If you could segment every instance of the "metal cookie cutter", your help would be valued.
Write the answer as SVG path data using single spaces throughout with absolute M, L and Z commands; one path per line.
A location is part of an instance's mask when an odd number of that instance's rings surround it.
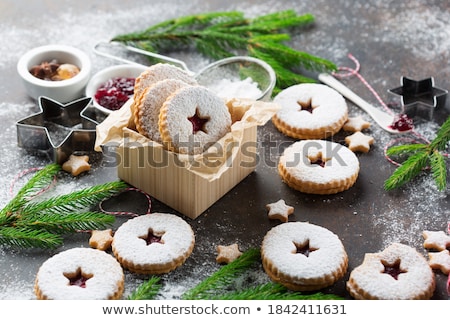
M 56 101 L 46 97 L 41 96 L 38 100 L 41 111 L 16 122 L 18 143 L 19 147 L 42 154 L 48 155 L 50 159 L 59 164 L 61 164 L 67 160 L 71 154 L 77 151 L 93 151 L 96 137 L 96 126 L 100 123 L 95 120 L 95 113 L 90 106 L 93 98 L 82 98 L 64 105 Z
M 402 108 L 404 108 L 403 112 L 407 114 L 410 118 L 419 117 L 429 120 L 433 119 L 433 113 L 436 108 L 444 107 L 446 102 L 447 90 L 441 89 L 434 86 L 434 80 L 432 77 L 417 81 L 406 77 L 401 77 L 401 86 L 387 91 L 400 96 L 401 96 L 401 100 Z

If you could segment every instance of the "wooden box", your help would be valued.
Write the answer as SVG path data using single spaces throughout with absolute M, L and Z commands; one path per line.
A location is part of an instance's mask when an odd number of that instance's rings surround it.
M 257 126 L 244 128 L 242 143 L 235 147 L 238 149 L 233 158 L 228 160 L 225 168 L 214 177 L 199 170 L 194 170 L 194 166 L 203 166 L 205 161 L 201 160 L 198 164 L 193 163 L 197 160 L 185 162 L 179 158 L 178 154 L 165 150 L 159 145 L 146 144 L 142 146 L 124 145 L 118 148 L 118 154 L 121 159 L 121 163 L 118 167 L 118 174 L 119 178 L 146 192 L 155 198 L 190 218 L 195 219 L 242 180 L 255 169 L 256 160 L 253 156 L 256 152 L 256 143 Z M 207 159 L 214 166 L 214 159 Z
M 267 122 L 278 108 L 272 103 L 255 101 L 244 103 L 240 100 L 228 103 L 233 122 L 232 131 L 201 155 L 195 156 L 183 155 L 166 150 L 163 146 L 144 137 L 128 126 L 119 125 L 114 129 L 110 129 L 112 124 L 121 122 L 112 122 L 111 115 L 97 127 L 100 131 L 100 139 L 99 144 L 118 139 L 118 129 L 122 130 L 120 141 L 116 151 L 118 171 L 118 177 L 135 187 L 145 191 L 151 196 L 190 218 L 195 219 L 252 172 L 257 164 L 257 127 Z M 101 131 L 115 131 L 106 133 Z

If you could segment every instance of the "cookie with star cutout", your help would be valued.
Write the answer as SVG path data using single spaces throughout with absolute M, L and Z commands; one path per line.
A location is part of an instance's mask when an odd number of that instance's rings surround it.
M 423 300 L 431 298 L 435 289 L 435 277 L 427 261 L 418 251 L 411 247 L 400 243 L 393 243 L 382 251 L 375 253 L 366 253 L 362 264 L 351 271 L 349 279 L 346 284 L 347 289 L 351 296 L 359 300 Z
M 264 270 L 273 281 L 281 284 L 293 291 L 313 291 L 322 289 L 330 286 L 343 277 L 347 270 L 348 264 L 348 257 L 345 249 L 341 241 L 336 234 L 325 228 L 320 226 L 305 222 L 288 222 L 277 225 L 267 232 L 263 239 L 261 247 L 261 254 Z
M 360 168 L 359 161 L 355 154 L 346 147 L 337 143 L 325 140 L 301 140 L 294 143 L 285 150 L 279 160 L 278 167 L 279 174 L 284 182 L 292 188 L 305 193 L 316 194 L 333 194 L 344 191 L 353 186 L 357 179 Z
M 225 103 L 221 98 L 205 87 L 199 86 L 188 86 L 179 89 L 169 96 L 161 108 L 159 118 L 159 129 L 163 145 L 169 150 L 184 154 L 197 154 L 201 153 L 220 139 L 231 130 L 231 116 Z

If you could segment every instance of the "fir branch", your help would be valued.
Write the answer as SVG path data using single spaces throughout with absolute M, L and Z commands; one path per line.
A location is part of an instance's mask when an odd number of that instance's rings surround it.
M 403 185 L 418 175 L 427 164 L 428 160 L 428 152 L 417 152 L 408 158 L 402 165 L 398 167 L 390 177 L 384 184 L 385 190 L 390 190 Z
M 232 282 L 237 276 L 245 271 L 260 258 L 260 253 L 259 249 L 249 249 L 242 254 L 239 258 L 228 264 L 222 267 L 217 271 L 194 287 L 189 290 L 182 295 L 182 299 L 187 300 L 194 300 L 207 299 L 216 294 L 218 290 L 224 288 Z
M 51 184 L 54 178 L 60 170 L 62 168 L 57 164 L 53 163 L 44 167 L 31 177 L 28 181 L 17 193 L 14 197 L 0 212 L 0 225 L 2 219 L 9 216 L 13 214 L 21 207 L 26 203 L 34 196 L 39 192 Z
M 57 196 L 49 199 L 40 201 L 35 197 L 31 202 L 28 196 L 35 196 L 37 192 L 48 185 L 61 168 L 57 165 L 51 164 L 36 173 L 21 189 L 17 194 L 0 212 L 0 244 L 14 246 L 22 248 L 36 247 L 41 248 L 53 248 L 62 244 L 62 235 L 83 230 L 89 230 L 102 228 L 115 222 L 114 216 L 102 213 L 86 211 L 86 206 L 91 206 L 126 188 L 127 184 L 121 181 L 107 183 L 83 189 L 69 194 Z
M 60 214 L 73 212 L 75 210 L 81 210 L 98 203 L 103 200 L 126 188 L 127 184 L 122 181 L 113 181 L 80 190 L 67 194 L 60 195 L 40 202 L 32 202 L 23 207 L 21 214 L 25 216 L 29 212 L 40 212 Z
M 391 156 L 398 156 L 411 155 L 419 151 L 426 151 L 428 145 L 424 144 L 420 144 L 418 143 L 416 144 L 400 145 L 391 147 L 386 151 L 386 155 Z
M 446 149 L 450 140 L 450 115 L 439 129 L 435 138 L 428 144 L 408 144 L 401 146 L 390 147 L 386 153 L 388 156 L 397 155 L 407 155 L 408 157 L 394 172 L 384 183 L 385 190 L 391 190 L 400 187 L 412 179 L 429 166 L 431 170 L 433 177 L 439 191 L 443 191 L 447 185 L 447 178 L 446 157 L 442 154 Z
M 314 22 L 314 16 L 310 14 L 297 15 L 294 10 L 286 10 L 248 19 L 240 12 L 214 12 L 188 16 L 172 19 L 152 26 L 141 32 L 136 32 L 113 37 L 111 41 L 115 41 L 157 53 L 178 49 L 182 46 L 194 46 L 200 53 L 214 59 L 221 59 L 245 52 L 250 56 L 264 60 L 273 68 L 277 76 L 277 83 L 274 94 L 290 85 L 305 82 L 315 82 L 315 80 L 301 75 L 298 69 L 302 68 L 311 71 L 328 72 L 336 70 L 336 65 L 332 62 L 305 52 L 295 50 L 282 42 L 290 41 L 289 30 L 310 25 Z
M 430 164 L 433 177 L 435 182 L 437 186 L 440 191 L 444 190 L 446 186 L 447 176 L 447 170 L 444 156 L 438 151 L 436 150 L 430 154 Z
M 248 288 L 241 291 L 233 292 L 211 296 L 208 298 L 212 300 L 342 300 L 342 297 L 332 294 L 315 293 L 313 294 L 304 294 L 300 292 L 289 291 L 287 288 L 280 284 L 271 282 L 269 283 L 263 284 Z
M 115 222 L 114 216 L 96 212 L 85 212 L 79 213 L 75 213 L 64 214 L 44 213 L 35 213 L 28 215 L 22 219 L 18 220 L 15 224 L 16 227 L 26 227 L 32 229 L 44 230 L 56 234 L 66 234 L 76 232 L 80 230 L 92 230 L 105 228 L 107 226 Z
M 10 226 L 4 226 L 0 228 L 0 245 L 3 245 L 20 248 L 36 248 L 51 249 L 62 245 L 63 241 L 62 237 L 60 235 L 48 232 L 44 230 L 32 229 L 24 227 L 19 228 Z
M 146 281 L 142 284 L 130 294 L 127 298 L 127 300 L 151 300 L 155 298 L 162 286 L 161 286 L 160 282 L 160 278 L 156 276 L 152 276 L 149 280 Z

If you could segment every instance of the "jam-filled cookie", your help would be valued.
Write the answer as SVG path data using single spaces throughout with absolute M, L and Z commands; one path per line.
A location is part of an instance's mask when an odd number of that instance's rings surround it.
M 323 140 L 302 140 L 294 143 L 285 150 L 279 160 L 278 169 L 281 178 L 292 188 L 305 193 L 316 194 L 334 194 L 349 189 L 356 182 L 360 168 L 358 159 L 354 153 L 346 147 L 334 142 Z
M 403 244 L 397 243 L 393 243 L 381 252 L 375 253 L 367 253 L 361 265 L 357 267 L 351 272 L 347 285 L 347 289 L 352 296 L 356 299 L 387 300 L 396 300 L 429 299 L 433 294 L 435 287 L 435 278 L 433 273 L 425 258 L 413 248 Z
M 222 138 L 231 128 L 231 117 L 227 106 L 223 100 L 207 88 L 200 86 L 187 86 L 178 90 L 165 101 L 160 111 L 159 124 L 159 129 L 163 143 L 169 150 L 185 154 L 197 154 L 201 153 L 210 146 Z
M 34 291 L 38 299 L 43 300 L 95 300 L 120 299 L 123 293 L 124 287 L 124 274 L 120 265 L 114 257 L 101 250 L 89 248 L 74 248 L 59 253 L 53 256 L 43 263 L 39 269 L 35 280 Z
M 158 125 L 160 110 L 163 104 L 169 96 L 179 89 L 189 85 L 181 80 L 173 79 L 165 79 L 155 83 L 144 90 L 134 103 L 134 121 L 136 126 L 136 130 L 141 134 L 158 143 L 162 143 Z
M 281 284 L 292 290 L 299 291 L 307 291 L 318 290 L 332 285 L 345 274 L 348 266 L 348 257 L 344 247 L 340 239 L 333 233 L 329 230 L 320 226 L 304 222 L 287 222 L 274 227 L 268 231 L 263 240 L 261 248 L 262 263 L 265 271 L 273 281 Z
M 135 273 L 144 274 L 161 274 L 170 272 L 183 264 L 193 251 L 195 240 L 193 231 L 189 224 L 184 220 L 176 215 L 165 213 L 152 213 L 136 217 L 127 221 L 118 228 L 114 235 L 112 245 L 112 250 L 117 259 L 123 267 Z
M 322 139 L 333 135 L 341 129 L 348 118 L 348 108 L 345 99 L 335 90 L 325 85 L 309 83 L 304 83 L 289 87 L 283 90 L 274 98 L 274 102 L 280 105 L 281 109 L 273 116 L 272 120 L 276 128 L 284 134 L 297 139 Z

